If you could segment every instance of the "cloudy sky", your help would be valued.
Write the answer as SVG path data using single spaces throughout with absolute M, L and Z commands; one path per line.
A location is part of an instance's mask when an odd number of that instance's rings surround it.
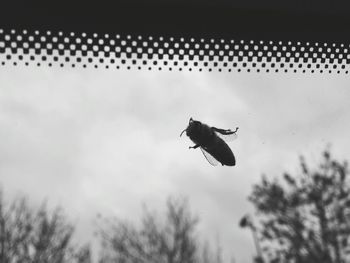
M 247 199 L 253 184 L 259 182 L 262 172 L 272 177 L 279 177 L 283 171 L 298 172 L 298 155 L 304 154 L 310 163 L 317 163 L 320 151 L 330 142 L 335 156 L 348 159 L 350 144 L 349 77 L 336 75 L 302 74 L 220 73 L 82 69 L 11 66 L 2 66 L 0 72 L 0 181 L 8 198 L 21 194 L 28 195 L 32 203 L 39 203 L 46 199 L 51 206 L 61 205 L 77 225 L 77 236 L 86 241 L 92 236 L 96 214 L 126 218 L 137 218 L 142 212 L 142 204 L 159 211 L 164 211 L 166 198 L 171 195 L 188 197 L 192 211 L 200 217 L 198 228 L 204 239 L 220 241 L 226 258 L 233 255 L 238 263 L 249 263 L 255 251 L 250 233 L 238 228 L 238 221 L 245 213 L 254 211 Z M 237 139 L 229 144 L 236 156 L 237 163 L 235 167 L 213 167 L 204 158 L 200 150 L 189 150 L 188 146 L 193 145 L 186 136 L 179 137 L 180 132 L 186 127 L 190 117 L 220 128 L 239 128 Z

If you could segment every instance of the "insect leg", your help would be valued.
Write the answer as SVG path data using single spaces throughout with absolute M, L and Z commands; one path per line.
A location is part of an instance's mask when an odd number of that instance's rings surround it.
M 221 129 L 214 127 L 212 127 L 213 130 L 220 133 L 224 135 L 228 135 L 233 134 L 237 132 L 239 128 L 237 127 L 236 126 L 236 130 L 234 131 L 233 131 L 229 129 L 225 130 L 226 129 Z
M 197 145 L 191 146 L 189 146 L 189 149 L 195 149 L 199 147 L 200 145 L 198 143 Z

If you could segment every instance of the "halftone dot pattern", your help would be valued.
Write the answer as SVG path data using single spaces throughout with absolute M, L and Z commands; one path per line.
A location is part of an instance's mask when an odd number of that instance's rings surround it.
M 123 69 L 182 71 L 256 72 L 267 73 L 323 73 L 348 74 L 350 57 L 348 44 L 340 43 L 283 41 L 249 40 L 202 38 L 167 37 L 157 36 L 104 34 L 77 32 L 47 31 L 43 32 L 24 30 L 8 30 L 0 29 L 0 65 L 52 66 L 65 67 L 88 67 L 110 69 Z

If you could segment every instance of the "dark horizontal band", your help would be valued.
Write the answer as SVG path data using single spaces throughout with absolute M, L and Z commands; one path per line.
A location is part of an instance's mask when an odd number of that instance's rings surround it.
M 8 1 L 0 6 L 0 28 L 21 28 L 45 31 L 50 30 L 57 30 L 93 33 L 97 32 L 129 34 L 144 34 L 156 36 L 166 36 L 219 37 L 240 39 L 314 41 L 347 42 L 350 38 L 350 9 L 345 1 L 309 1 L 282 1 L 270 0 L 260 1 L 256 0 L 236 1 L 221 0 L 211 1 L 204 1 L 193 0 L 183 1 L 168 0 L 160 1 L 150 0 L 106 1 L 108 0 L 92 1 L 75 0 L 71 1 L 16 1 Z

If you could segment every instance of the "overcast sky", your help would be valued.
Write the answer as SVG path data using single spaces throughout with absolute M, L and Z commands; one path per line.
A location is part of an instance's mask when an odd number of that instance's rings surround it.
M 247 200 L 253 184 L 259 182 L 262 172 L 271 177 L 279 177 L 283 171 L 298 172 L 298 156 L 303 153 L 311 163 L 316 163 L 327 143 L 331 143 L 334 154 L 341 158 L 348 158 L 350 146 L 349 76 L 309 74 L 215 73 L 82 69 L 12 66 L 2 66 L 0 71 L 0 182 L 8 198 L 25 193 L 34 204 L 47 199 L 50 206 L 61 205 L 77 225 L 77 236 L 83 240 L 88 240 L 93 232 L 96 213 L 123 218 L 137 218 L 142 212 L 142 203 L 155 210 L 164 211 L 166 198 L 170 195 L 188 197 L 192 211 L 200 217 L 199 231 L 205 239 L 221 242 L 225 257 L 234 256 L 237 263 L 248 263 L 255 252 L 250 232 L 238 228 L 239 219 L 246 213 L 254 210 Z M 185 136 L 179 137 L 180 132 L 187 126 L 190 117 L 214 126 L 225 129 L 239 127 L 238 138 L 229 144 L 237 159 L 236 167 L 213 167 L 205 159 L 199 149 L 193 151 L 187 148 L 193 143 Z

